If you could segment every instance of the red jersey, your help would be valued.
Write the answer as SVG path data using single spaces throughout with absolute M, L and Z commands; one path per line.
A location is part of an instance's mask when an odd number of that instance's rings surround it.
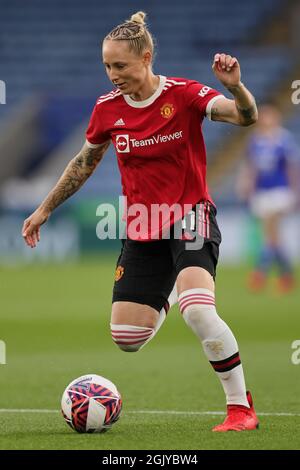
M 206 152 L 201 127 L 204 116 L 210 117 L 212 104 L 223 95 L 211 88 L 195 81 L 182 78 L 168 78 L 161 75 L 159 87 L 151 97 L 144 101 L 134 101 L 127 95 L 122 95 L 119 89 L 102 96 L 98 99 L 93 111 L 86 134 L 87 146 L 94 147 L 109 140 L 113 142 L 116 152 L 122 181 L 123 195 L 127 197 L 127 210 L 142 204 L 151 214 L 151 206 L 166 204 L 170 207 L 178 204 L 182 209 L 182 218 L 197 202 L 211 200 L 206 183 Z M 129 237 L 144 240 L 158 237 L 151 223 L 151 215 L 148 220 L 148 233 L 140 231 L 141 237 Z M 180 217 L 173 214 L 169 219 L 161 221 L 159 230 L 175 222 Z M 132 214 L 128 213 L 127 225 Z

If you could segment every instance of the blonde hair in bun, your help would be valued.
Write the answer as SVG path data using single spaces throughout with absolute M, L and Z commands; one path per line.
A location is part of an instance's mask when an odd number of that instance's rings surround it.
M 108 40 L 119 41 L 124 40 L 128 41 L 129 50 L 133 51 L 136 55 L 140 56 L 147 50 L 151 51 L 152 57 L 154 56 L 154 40 L 145 23 L 146 13 L 142 11 L 139 11 L 131 15 L 130 19 L 121 24 L 117 26 L 106 36 L 104 40 Z
M 144 18 L 145 20 L 146 14 L 146 13 L 142 11 L 140 11 L 132 15 L 129 21 L 130 22 L 136 22 L 136 23 L 144 25 L 145 23 Z

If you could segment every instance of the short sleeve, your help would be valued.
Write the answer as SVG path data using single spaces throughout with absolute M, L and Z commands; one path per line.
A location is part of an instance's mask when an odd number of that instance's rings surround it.
M 110 139 L 110 135 L 108 131 L 104 129 L 100 116 L 101 112 L 101 105 L 96 104 L 93 110 L 86 132 L 86 142 L 89 147 L 94 148 L 106 142 Z
M 214 89 L 208 86 L 195 81 L 191 81 L 187 87 L 186 92 L 186 96 L 188 104 L 193 108 L 199 112 L 201 119 L 208 116 L 208 119 L 211 119 L 211 114 L 212 104 L 219 99 L 225 97 L 221 93 Z

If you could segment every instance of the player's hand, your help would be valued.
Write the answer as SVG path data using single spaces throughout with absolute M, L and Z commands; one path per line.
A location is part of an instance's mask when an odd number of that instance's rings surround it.
M 239 64 L 237 58 L 224 53 L 217 53 L 214 57 L 214 61 L 212 67 L 215 75 L 221 82 L 227 88 L 239 86 L 241 82 L 241 73 Z
M 43 212 L 39 207 L 34 213 L 25 220 L 23 226 L 22 231 L 22 235 L 27 245 L 34 248 L 40 240 L 40 226 L 46 222 L 51 214 Z

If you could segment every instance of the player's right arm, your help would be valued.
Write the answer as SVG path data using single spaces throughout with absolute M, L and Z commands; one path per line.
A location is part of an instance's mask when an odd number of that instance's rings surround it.
M 46 222 L 53 211 L 57 207 L 61 204 L 77 191 L 91 175 L 101 160 L 111 141 L 108 141 L 92 148 L 85 143 L 80 151 L 69 163 L 55 186 L 50 192 L 38 208 L 24 222 L 22 230 L 22 234 L 27 245 L 33 248 L 40 239 L 40 226 Z

